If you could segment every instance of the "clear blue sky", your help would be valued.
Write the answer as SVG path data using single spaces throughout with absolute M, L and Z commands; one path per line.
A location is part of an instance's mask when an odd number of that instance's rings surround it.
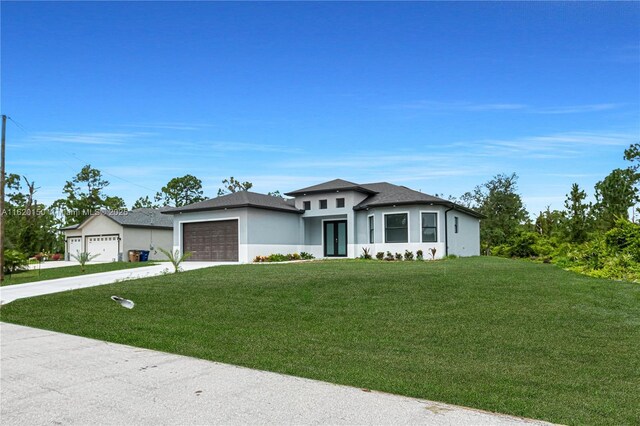
M 86 162 L 103 171 L 111 183 L 107 193 L 122 196 L 129 205 L 140 196 L 151 195 L 171 178 L 189 173 L 202 178 L 207 196 L 214 196 L 223 178 L 230 176 L 253 182 L 255 191 L 287 191 L 338 177 L 358 182 L 388 181 L 432 193 L 459 195 L 499 173 L 518 173 L 520 190 L 529 211 L 535 214 L 547 205 L 558 209 L 574 181 L 593 194 L 593 185 L 616 167 L 625 166 L 622 156 L 627 145 L 640 141 L 640 3 L 467 3 L 335 3 L 1 2 L 1 91 L 2 110 L 25 128 L 8 122 L 7 171 L 26 175 L 40 186 L 38 200 L 48 203 L 60 197 L 63 186 Z

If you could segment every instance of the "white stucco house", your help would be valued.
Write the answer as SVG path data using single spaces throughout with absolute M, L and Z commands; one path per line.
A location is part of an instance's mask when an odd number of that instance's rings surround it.
M 128 260 L 127 254 L 129 250 L 149 250 L 149 260 L 156 260 L 167 259 L 164 255 L 158 251 L 158 246 L 170 251 L 173 244 L 173 222 L 171 216 L 161 215 L 161 209 L 142 208 L 129 211 L 100 211 L 89 217 L 79 224 L 66 227 L 61 229 L 65 236 L 65 258 L 70 261 L 70 255 L 79 252 L 87 252 L 97 256 L 93 261 L 111 262 Z
M 288 199 L 246 191 L 229 194 L 178 208 L 165 209 L 162 213 L 173 217 L 173 249 L 192 253 L 190 260 L 213 261 L 251 262 L 255 257 L 278 253 L 312 253 L 316 258 L 335 257 L 358 257 L 366 246 L 374 256 L 377 252 L 403 253 L 406 249 L 412 251 L 423 250 L 426 258 L 429 249 L 436 248 L 436 259 L 451 254 L 462 256 L 480 255 L 479 221 L 483 217 L 475 211 L 446 200 L 404 187 L 384 182 L 367 184 L 360 184 L 337 179 L 287 193 Z

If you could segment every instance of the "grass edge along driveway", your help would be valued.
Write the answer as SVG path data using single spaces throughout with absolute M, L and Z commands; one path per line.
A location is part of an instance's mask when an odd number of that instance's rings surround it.
M 479 257 L 432 262 L 326 261 L 297 264 L 223 266 L 16 301 L 0 309 L 1 320 L 125 344 L 299 376 L 565 424 L 635 424 L 640 418 L 640 407 L 637 403 L 640 373 L 640 285 L 589 278 L 548 265 L 504 259 Z M 127 311 L 108 299 L 113 293 L 136 301 L 136 308 Z
M 37 270 L 24 271 L 9 275 L 5 275 L 5 278 L 1 285 L 4 286 L 22 284 L 41 281 L 85 275 L 119 270 L 130 269 L 147 266 L 154 266 L 157 262 L 107 262 L 103 263 L 95 263 L 85 265 L 85 272 L 82 272 L 80 264 L 75 265 Z

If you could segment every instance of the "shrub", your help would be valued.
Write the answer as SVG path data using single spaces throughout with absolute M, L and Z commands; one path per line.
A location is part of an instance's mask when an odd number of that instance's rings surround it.
M 414 255 L 413 252 L 409 251 L 410 250 L 405 250 L 404 256 L 404 260 L 407 261 L 413 260 L 414 259 Z
M 266 262 L 267 260 L 267 256 L 261 256 L 259 255 L 255 257 L 253 261 L 255 263 L 259 263 Z
M 395 253 L 395 260 L 396 260 L 400 261 L 403 260 L 403 255 L 400 253 Z
M 99 256 L 99 254 L 91 254 L 87 252 L 78 252 L 74 255 L 73 253 L 69 256 L 78 261 L 81 267 L 81 271 L 85 273 L 85 267 L 86 263 Z M 168 256 L 170 260 L 176 269 L 177 273 L 179 265 L 187 256 L 178 257 L 180 251 L 176 250 L 175 254 L 175 258 L 168 252 L 160 247 L 159 249 Z
M 363 247 L 362 249 L 363 253 L 360 257 L 367 260 L 372 259 L 372 257 L 370 253 L 370 249 L 366 247 Z
M 315 258 L 312 254 L 305 252 L 301 252 L 300 255 L 301 259 L 306 260 L 310 260 Z
M 290 258 L 286 255 L 282 254 L 272 254 L 268 256 L 267 257 L 267 262 L 277 262 L 288 261 L 289 259 Z
M 61 255 L 60 253 L 56 253 L 52 255 L 51 258 L 54 261 L 59 261 L 61 259 Z
M 537 255 L 536 251 L 534 250 L 534 246 L 538 241 L 538 234 L 533 232 L 525 232 L 516 237 L 509 250 L 509 255 L 512 257 L 518 257 L 522 258 L 527 257 L 533 257 Z
M 383 260 L 384 258 L 384 252 L 377 252 L 376 254 L 376 258 L 379 260 Z
M 416 260 L 420 260 L 420 261 L 424 259 L 423 255 L 423 251 L 421 250 L 417 250 L 416 255 Z
M 432 260 L 435 260 L 436 248 L 432 248 L 427 251 L 430 253 Z
M 287 256 L 289 260 L 301 260 L 301 258 L 300 254 L 296 253 L 292 253 L 294 254 L 288 254 Z
M 4 273 L 14 273 L 19 271 L 26 270 L 28 266 L 28 259 L 26 255 L 17 250 L 12 249 L 8 249 L 4 251 L 4 258 L 5 262 L 4 267 Z
M 394 256 L 393 255 L 390 251 L 387 251 L 386 254 L 385 260 L 387 261 L 391 261 L 395 260 Z

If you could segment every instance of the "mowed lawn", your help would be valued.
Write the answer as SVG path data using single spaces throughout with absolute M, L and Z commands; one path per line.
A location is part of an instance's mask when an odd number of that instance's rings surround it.
M 82 272 L 80 265 L 67 266 L 55 268 L 29 270 L 7 275 L 5 275 L 5 279 L 1 282 L 2 286 L 18 284 L 76 276 L 104 272 L 148 266 L 154 265 L 154 262 L 110 262 L 104 263 L 89 264 L 85 266 L 85 272 Z
M 288 374 L 567 424 L 638 424 L 640 420 L 640 285 L 589 278 L 549 265 L 495 258 L 480 257 L 432 262 L 327 261 L 293 264 L 225 266 L 121 283 L 16 301 L 0 309 L 2 320 L 94 338 Z M 114 294 L 135 300 L 136 308 L 127 311 L 108 298 Z

